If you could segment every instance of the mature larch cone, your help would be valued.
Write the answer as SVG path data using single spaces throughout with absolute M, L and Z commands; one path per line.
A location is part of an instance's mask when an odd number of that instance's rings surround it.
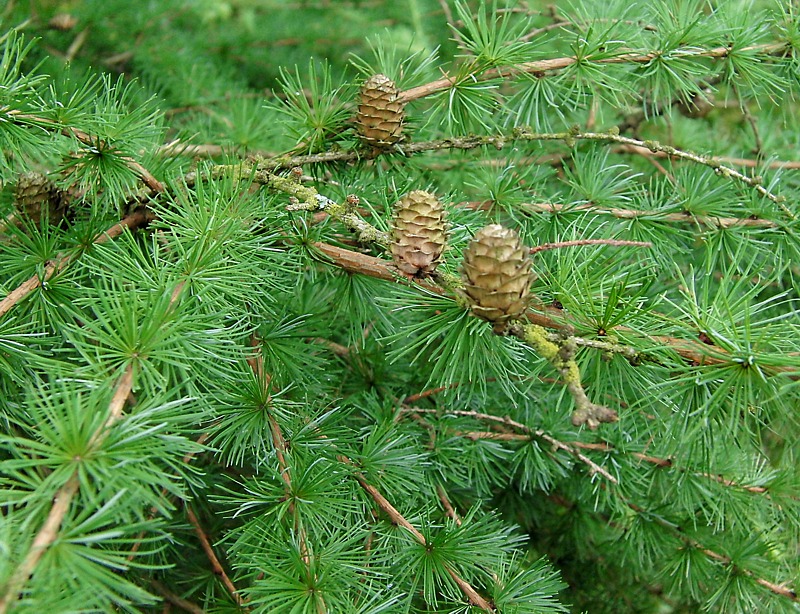
M 464 287 L 463 293 L 470 304 L 472 312 L 477 316 L 494 323 L 495 332 L 502 332 L 506 325 L 507 321 L 523 314 L 527 306 L 531 281 L 531 262 L 528 248 L 523 244 L 515 231 L 493 223 L 481 229 L 471 241 L 465 251 L 461 271 Z
M 420 190 L 415 190 L 402 197 L 395 205 L 390 249 L 396 266 L 404 273 L 418 277 L 423 277 L 433 272 L 438 264 L 447 241 L 447 232 L 444 209 L 440 201 L 431 193 Z
M 37 225 L 44 216 L 48 219 L 50 223 L 59 223 L 65 215 L 67 200 L 61 190 L 49 179 L 41 173 L 27 173 L 19 177 L 14 193 L 15 206 L 20 215 L 29 219 Z
M 401 140 L 404 116 L 405 103 L 398 100 L 399 91 L 394 82 L 383 74 L 376 74 L 368 79 L 361 88 L 356 123 L 358 132 L 362 140 L 369 145 L 379 149 L 384 149 L 392 146 Z

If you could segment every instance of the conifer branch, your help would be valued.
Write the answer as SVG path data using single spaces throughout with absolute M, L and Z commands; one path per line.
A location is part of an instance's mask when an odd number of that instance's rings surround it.
M 354 471 L 352 475 L 361 486 L 370 496 L 382 511 L 387 514 L 392 523 L 407 529 L 422 546 L 428 544 L 421 532 L 415 527 L 381 494 L 379 490 L 367 482 L 365 477 L 359 471 Z M 472 604 L 487 612 L 494 612 L 495 608 L 466 581 L 447 565 L 443 565 L 448 574 L 459 587 Z M 340 460 L 351 467 L 356 467 L 348 457 L 340 456 Z
M 513 325 L 509 328 L 509 332 L 513 334 L 535 349 L 539 355 L 545 357 L 560 373 L 568 390 L 572 396 L 575 404 L 575 409 L 572 416 L 572 422 L 574 426 L 585 425 L 594 431 L 601 423 L 614 422 L 619 418 L 616 411 L 593 402 L 588 397 L 581 382 L 580 371 L 575 360 L 577 344 L 572 336 L 567 336 L 557 342 L 551 340 L 543 327 L 533 324 L 523 326 Z
M 38 288 L 42 286 L 54 276 L 64 270 L 80 253 L 63 255 L 50 262 L 45 266 L 42 275 L 34 275 L 9 293 L 0 303 L 0 317 L 4 316 L 17 304 Z M 132 231 L 152 221 L 154 217 L 152 213 L 144 209 L 137 209 L 107 230 L 99 234 L 94 238 L 93 243 L 100 244 L 117 237 L 127 230 Z
M 28 580 L 33 573 L 41 558 L 58 538 L 63 521 L 69 511 L 72 501 L 80 487 L 80 468 L 75 467 L 66 482 L 55 494 L 52 506 L 44 523 L 32 542 L 24 559 L 16 568 L 8 581 L 4 595 L 0 600 L 0 614 L 4 614 L 16 603 Z M 134 374 L 133 366 L 129 365 L 117 381 L 114 388 L 114 393 L 108 407 L 106 422 L 94 432 L 89 440 L 89 447 L 100 446 L 108 435 L 111 427 L 122 417 L 124 405 L 132 390 Z
M 594 60 L 590 57 L 579 59 L 575 57 L 562 57 L 521 63 L 517 65 L 493 68 L 477 73 L 472 73 L 458 78 L 447 76 L 413 88 L 400 92 L 399 99 L 406 103 L 450 89 L 462 81 L 479 82 L 502 78 L 512 78 L 521 74 L 530 74 L 542 76 L 562 70 L 581 61 L 587 61 L 599 64 L 644 64 L 658 58 L 660 53 L 655 51 L 647 53 L 630 52 L 611 57 L 602 57 Z M 717 59 L 727 58 L 731 52 L 730 47 L 717 47 L 700 51 L 694 48 L 680 50 L 682 57 L 701 57 Z M 743 48 L 738 52 L 759 52 L 766 55 L 780 52 L 786 49 L 786 45 L 781 43 L 755 45 Z
M 764 197 L 776 203 L 790 220 L 795 219 L 795 215 L 784 203 L 784 198 L 771 192 L 761 184 L 761 177 L 750 177 L 723 163 L 718 158 L 696 154 L 651 140 L 641 140 L 622 136 L 615 130 L 607 132 L 584 132 L 579 129 L 556 133 L 533 132 L 523 128 L 517 128 L 509 134 L 499 135 L 470 135 L 395 146 L 395 151 L 405 155 L 430 151 L 457 149 L 466 150 L 489 146 L 501 149 L 508 143 L 520 140 L 525 141 L 551 140 L 564 141 L 568 146 L 579 140 L 615 143 L 625 146 L 639 148 L 668 157 L 690 161 L 710 168 L 723 177 L 744 183 Z M 306 156 L 282 157 L 261 162 L 261 166 L 275 171 L 305 164 L 339 161 L 353 161 L 365 157 L 359 149 L 354 151 L 330 152 Z M 306 201 L 310 211 L 314 201 Z M 262 181 L 268 183 L 268 178 Z
M 661 152 L 672 158 L 682 159 L 706 166 L 712 169 L 721 176 L 739 181 L 747 185 L 766 198 L 776 203 L 791 221 L 796 218 L 794 214 L 784 203 L 784 198 L 771 192 L 762 185 L 760 177 L 749 177 L 731 167 L 721 163 L 713 157 L 700 155 L 663 144 L 653 140 L 641 140 L 619 135 L 616 131 L 606 132 L 583 132 L 579 130 L 575 130 L 563 133 L 538 133 L 519 130 L 516 135 L 523 140 L 563 140 L 568 144 L 577 140 L 586 140 L 602 142 L 611 142 L 626 145 L 645 148 L 653 152 Z
M 85 145 L 96 146 L 98 142 L 98 138 L 91 135 L 86 132 L 74 127 L 69 126 L 65 126 L 56 121 L 46 118 L 24 113 L 14 110 L 7 111 L 7 116 L 13 117 L 20 121 L 22 126 L 32 124 L 55 129 L 65 136 L 73 137 Z M 159 181 L 139 162 L 129 156 L 121 156 L 121 158 L 127 165 L 143 182 L 153 193 L 160 193 L 164 191 L 164 185 Z
M 797 591 L 783 583 L 779 584 L 765 579 L 759 576 L 753 571 L 735 564 L 732 559 L 728 556 L 706 547 L 695 539 L 687 535 L 680 527 L 676 526 L 658 514 L 648 514 L 647 519 L 664 528 L 686 545 L 702 553 L 708 558 L 728 567 L 732 567 L 736 573 L 740 573 L 751 579 L 756 583 L 777 595 L 788 599 L 793 602 L 800 600 Z M 625 505 L 638 514 L 642 514 L 647 510 L 629 501 L 617 493 Z M 572 507 L 571 502 L 559 496 L 549 498 L 561 507 Z M 625 527 L 611 521 L 607 515 L 601 514 L 604 520 L 612 526 L 624 531 Z
M 306 531 L 305 527 L 301 524 L 293 498 L 291 469 L 286 460 L 285 453 L 288 448 L 284 435 L 271 409 L 272 399 L 270 389 L 272 377 L 265 370 L 263 353 L 259 353 L 248 358 L 248 363 L 267 396 L 266 409 L 272 441 L 279 467 L 279 473 L 285 485 L 285 496 L 289 501 L 288 509 L 295 523 L 294 529 L 298 534 L 299 544 L 301 557 L 305 565 L 310 569 L 311 565 Z M 318 595 L 317 608 L 322 613 L 326 612 L 324 601 L 321 595 Z M 251 346 L 255 348 L 259 347 L 259 340 L 254 334 L 251 338 Z
M 464 42 L 460 32 L 455 26 L 456 22 L 447 0 L 438 0 L 446 21 L 447 25 L 451 27 L 453 35 L 453 38 L 460 47 L 464 48 Z
M 386 281 L 409 284 L 408 280 L 399 275 L 393 264 L 386 260 L 321 242 L 316 242 L 312 245 L 333 264 L 347 271 Z M 700 365 L 727 364 L 730 360 L 723 348 L 715 348 L 715 354 L 710 354 L 708 345 L 699 342 L 662 335 L 649 335 L 648 339 L 670 349 L 690 363 Z M 623 344 L 588 339 L 572 336 L 572 340 L 579 346 L 620 354 L 635 365 L 648 361 L 661 363 L 661 359 L 646 352 Z M 530 309 L 525 315 L 526 320 L 531 324 L 560 331 L 571 332 L 574 327 L 565 318 L 556 316 L 558 310 L 542 308 L 542 313 Z M 426 281 L 414 281 L 413 284 L 427 291 L 444 296 L 446 291 L 440 286 Z M 769 368 L 770 372 L 792 374 L 797 370 L 790 366 L 774 366 Z M 546 333 L 545 337 L 548 342 L 555 343 L 558 338 Z M 510 332 L 516 336 L 521 333 L 512 327 Z M 619 325 L 618 330 L 624 331 L 629 329 Z
M 289 2 L 287 20 L 257 7 L 242 20 L 215 13 L 228 35 L 178 29 L 181 23 L 117 0 L 89 8 L 77 2 L 50 22 L 14 0 L 0 13 L 19 28 L 0 35 L 1 176 L 15 215 L 0 222 L 0 288 L 0 395 L 10 411 L 0 435 L 1 502 L 12 526 L 22 526 L 0 590 L 0 614 L 18 610 L 148 608 L 159 595 L 164 609 L 312 610 L 411 609 L 438 587 L 465 609 L 504 611 L 549 600 L 559 611 L 560 572 L 570 585 L 564 599 L 594 609 L 600 599 L 650 610 L 782 602 L 799 605 L 791 571 L 797 566 L 798 494 L 791 472 L 797 425 L 790 419 L 800 391 L 800 353 L 787 289 L 795 273 L 799 154 L 791 133 L 800 90 L 797 11 L 783 2 L 755 6 L 746 20 L 735 0 L 725 0 L 699 16 L 646 7 L 581 4 L 566 18 L 557 7 L 495 6 L 464 0 L 439 0 L 438 24 L 419 53 L 396 46 L 404 20 L 387 22 L 391 37 L 374 36 L 367 26 L 390 16 L 386 1 L 322 3 L 338 17 L 360 14 L 348 36 L 324 44 L 352 44 L 355 68 L 379 88 L 363 90 L 336 54 L 289 72 L 262 71 L 260 91 L 239 67 L 258 69 L 263 42 L 249 40 L 246 24 L 310 53 L 314 41 L 277 24 L 303 22 L 306 2 Z M 546 304 L 530 292 L 530 270 L 506 286 L 500 265 L 495 279 L 520 300 L 494 330 L 464 298 L 457 254 L 415 276 L 401 273 L 400 232 L 384 232 L 383 200 L 416 189 L 463 191 L 474 200 L 449 212 L 451 244 L 462 245 L 470 228 L 512 218 L 524 237 L 538 237 L 515 254 L 590 244 L 643 245 L 609 238 L 620 224 L 651 240 L 657 261 L 675 260 L 685 281 L 656 266 L 631 303 L 576 307 L 577 296 Z M 538 548 L 504 539 L 513 519 L 495 513 L 518 468 L 524 506 L 542 484 L 563 485 L 578 508 L 573 532 L 557 536 L 568 551 L 605 521 L 625 562 L 593 582 L 570 556 L 529 565 Z M 149 565 L 133 573 L 144 547 L 183 530 L 183 521 L 193 526 L 198 554 L 222 582 L 193 574 L 174 549 L 162 550 L 175 573 L 165 580 Z M 388 521 L 407 549 L 424 554 L 454 530 L 467 551 L 444 554 L 426 569 L 425 592 L 410 573 L 390 574 L 410 552 L 373 550 Z M 190 418 L 176 405 L 188 395 L 197 399 L 197 417 L 217 425 L 210 473 L 193 478 L 194 502 L 174 490 L 208 434 L 192 445 Z M 626 410 L 622 440 L 587 433 L 644 389 L 681 408 L 676 414 Z M 529 387 L 571 394 L 573 426 L 555 433 L 536 398 L 491 414 Z M 106 390 L 91 424 L 74 414 L 84 396 L 45 395 L 24 412 L 28 389 L 80 377 L 85 390 Z M 303 416 L 324 412 L 316 442 L 291 441 L 270 390 L 278 385 Z M 125 219 L 108 219 L 110 207 L 144 216 L 130 231 L 154 219 L 150 203 L 171 228 L 149 241 L 117 241 L 110 251 L 91 247 L 124 232 Z M 602 288 L 638 268 L 626 258 L 585 264 L 577 274 L 586 288 Z M 364 428 L 386 418 L 394 421 L 366 444 L 382 482 L 330 446 L 363 440 Z M 200 505 L 220 472 L 257 479 L 271 461 L 267 491 L 233 479 L 217 502 L 237 505 L 239 514 Z M 99 469 L 129 487 L 122 508 L 87 484 Z M 86 534 L 86 562 L 60 573 L 62 547 L 75 531 Z M 550 542 L 561 523 L 546 520 L 552 510 L 532 504 L 521 518 Z M 446 243 L 447 228 L 418 211 L 414 222 L 436 251 Z M 412 405 L 452 387 L 481 406 Z M 124 418 L 137 399 L 119 383 L 126 368 L 153 403 Z M 346 483 L 312 471 L 319 453 L 339 459 Z M 448 21 L 460 53 L 451 63 L 434 52 Z M 171 306 L 192 290 L 186 309 L 139 313 L 164 293 Z M 265 524 L 247 513 L 278 497 L 278 522 Z M 463 500 L 493 518 L 472 528 L 458 513 Z M 402 516 L 434 505 L 445 530 Z M 244 356 L 256 377 L 240 386 L 242 334 L 253 345 Z M 572 260 L 555 259 L 552 278 L 573 281 Z M 363 540 L 348 537 L 364 527 L 349 489 L 355 486 L 369 525 Z M 313 518 L 304 513 L 300 475 L 309 478 Z M 57 184 L 20 173 L 62 168 Z M 583 358 L 611 359 L 611 368 L 578 369 Z M 178 141 L 178 134 L 218 135 L 198 146 Z M 647 582 L 677 571 L 668 594 Z M 441 460 L 431 467 L 415 463 L 417 446 Z M 219 71 L 218 52 L 235 53 L 237 66 Z M 252 415 L 235 408 L 265 401 L 267 411 Z M 462 555 L 503 565 L 471 569 Z M 101 453 L 100 465 L 81 460 L 86 446 Z M 83 198 L 82 211 L 62 217 L 66 203 Z M 153 142 L 162 115 L 170 143 Z M 253 337 L 251 315 L 263 321 L 264 339 Z M 405 489 L 423 476 L 436 490 Z M 498 484 L 498 499 L 481 497 L 486 484 Z M 131 10 L 145 27 L 125 31 Z M 98 271 L 82 265 L 109 251 Z M 758 155 L 737 158 L 713 154 L 751 150 Z M 142 80 L 139 54 L 154 61 Z M 116 226 L 95 237 L 101 217 Z M 416 85 L 398 95 L 393 80 Z M 388 500 L 402 491 L 402 513 Z M 165 514 L 181 499 L 184 514 Z M 704 243 L 683 249 L 692 233 Z M 295 555 L 284 561 L 289 533 Z M 554 368 L 527 368 L 543 358 Z M 347 188 L 372 201 L 361 206 Z M 232 539 L 237 563 L 225 559 Z M 335 515 L 336 536 L 323 530 Z M 749 466 L 767 454 L 771 466 Z M 563 494 L 544 497 L 569 506 Z M 125 86 L 108 72 L 134 79 Z
M 760 167 L 772 170 L 800 170 L 800 161 L 796 160 L 764 160 L 724 156 L 711 156 L 710 160 L 720 164 L 740 166 L 747 168 L 756 168 Z M 620 145 L 613 148 L 613 151 L 621 153 L 631 153 L 645 157 L 660 158 L 670 158 L 669 154 L 663 151 L 653 151 L 647 147 L 643 146 L 629 145 Z
M 463 432 L 459 435 L 472 439 L 492 439 L 508 441 L 522 441 L 539 438 L 551 445 L 554 450 L 562 450 L 571 454 L 587 465 L 592 473 L 601 475 L 612 483 L 617 484 L 618 480 L 603 468 L 580 452 L 584 450 L 606 453 L 620 453 L 627 454 L 636 459 L 661 468 L 675 467 L 672 459 L 656 457 L 639 452 L 621 451 L 606 441 L 593 442 L 573 441 L 566 442 L 558 440 L 541 429 L 534 429 L 507 416 L 501 416 L 472 410 L 432 409 L 413 407 L 402 407 L 399 411 L 400 415 L 417 414 L 447 414 L 473 418 L 477 420 L 496 424 L 516 430 L 519 433 L 497 432 L 482 433 L 478 432 Z M 769 496 L 769 491 L 766 487 L 743 484 L 726 478 L 719 474 L 712 474 L 705 472 L 691 472 L 697 475 L 713 480 L 727 487 L 744 490 L 753 494 Z M 431 394 L 442 390 L 430 390 Z M 677 468 L 682 471 L 688 471 L 684 468 Z
M 653 514 L 648 516 L 652 521 L 670 531 L 686 545 L 699 551 L 709 558 L 720 563 L 726 567 L 732 567 L 735 571 L 744 575 L 776 595 L 786 598 L 793 602 L 799 602 L 798 592 L 784 583 L 780 584 L 767 580 L 749 569 L 734 563 L 731 557 L 706 547 L 697 540 L 685 534 L 683 530 L 657 514 Z M 623 496 L 619 495 L 629 508 L 638 513 L 645 512 L 642 508 L 628 501 Z

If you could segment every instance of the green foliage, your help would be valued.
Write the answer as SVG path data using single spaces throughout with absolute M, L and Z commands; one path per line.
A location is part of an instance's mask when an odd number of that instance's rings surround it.
M 799 293 L 800 28 L 796 4 L 787 0 L 505 2 L 476 0 L 325 1 L 64 2 L 8 3 L 0 16 L 0 613 L 162 611 L 323 613 L 468 612 L 797 612 L 800 559 Z M 534 274 L 526 317 L 500 330 L 473 316 L 458 280 L 462 254 L 471 237 L 490 222 L 513 227 L 531 249 Z M 432 191 L 447 205 L 448 245 L 433 277 L 407 279 L 388 256 L 393 203 L 414 188 Z M 402 142 L 386 151 L 363 147 L 353 129 L 360 84 L 379 71 L 396 81 L 405 110 Z M 28 199 L 16 185 L 31 172 L 45 188 Z M 598 425 L 579 416 L 601 409 L 617 419 Z M 524 340 L 530 322 L 545 357 Z

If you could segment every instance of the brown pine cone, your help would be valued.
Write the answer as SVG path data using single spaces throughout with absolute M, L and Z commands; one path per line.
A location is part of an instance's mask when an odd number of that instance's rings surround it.
M 15 206 L 21 217 L 26 217 L 36 224 L 39 224 L 43 217 L 53 224 L 58 224 L 63 218 L 66 212 L 67 200 L 64 194 L 51 180 L 41 173 L 28 173 L 23 175 L 18 179 L 14 194 Z
M 398 100 L 399 91 L 394 82 L 383 74 L 376 74 L 368 79 L 361 88 L 356 123 L 358 133 L 360 137 L 366 144 L 379 149 L 386 149 L 398 143 L 402 137 L 405 104 Z
M 527 307 L 532 276 L 529 249 L 523 244 L 515 231 L 493 223 L 479 231 L 471 241 L 465 251 L 461 271 L 462 278 L 465 286 L 463 292 L 476 316 L 494 323 L 495 332 L 501 332 L 505 327 L 507 321 L 523 314 Z
M 431 193 L 419 189 L 407 194 L 395 204 L 392 233 L 392 241 L 390 247 L 395 264 L 404 273 L 418 277 L 423 277 L 432 273 L 438 264 L 447 241 L 447 232 L 444 209 L 440 201 Z

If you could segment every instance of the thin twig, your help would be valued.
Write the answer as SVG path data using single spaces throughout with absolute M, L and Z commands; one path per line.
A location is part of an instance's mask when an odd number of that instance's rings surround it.
M 756 168 L 761 167 L 773 170 L 800 170 L 800 161 L 792 160 L 765 160 L 720 156 L 711 156 L 710 159 L 721 164 L 726 164 L 740 166 L 747 168 Z M 614 148 L 615 152 L 632 153 L 647 157 L 666 158 L 670 156 L 667 153 L 658 151 L 654 152 L 645 146 L 620 145 Z
M 751 113 L 746 101 L 740 96 L 738 88 L 734 85 L 733 87 L 733 91 L 739 99 L 740 109 L 745 119 L 750 126 L 753 133 L 755 145 L 753 151 L 757 156 L 761 156 L 763 153 L 763 142 L 761 138 L 756 118 Z
M 688 213 L 662 213 L 664 212 L 605 207 L 592 204 L 522 203 L 518 207 L 529 210 L 554 213 L 561 212 L 584 211 L 608 215 L 621 219 L 646 219 L 658 222 L 693 224 L 700 226 L 723 228 L 741 227 L 774 228 L 781 226 L 776 221 L 760 218 L 739 218 L 695 215 Z
M 563 141 L 568 144 L 581 140 L 615 143 L 624 146 L 636 148 L 635 152 L 644 151 L 689 161 L 709 167 L 721 176 L 744 183 L 766 198 L 776 203 L 789 219 L 795 219 L 795 215 L 784 203 L 784 198 L 773 193 L 763 186 L 759 177 L 750 177 L 725 164 L 719 159 L 712 156 L 705 156 L 686 151 L 651 140 L 641 140 L 623 136 L 614 131 L 608 132 L 590 132 L 572 131 L 552 133 L 533 132 L 523 129 L 518 129 L 507 135 L 471 135 L 396 146 L 394 151 L 406 155 L 429 151 L 446 150 L 466 150 L 489 146 L 501 149 L 509 142 L 520 141 Z M 364 152 L 354 151 L 344 151 L 292 157 L 286 156 L 260 162 L 263 168 L 269 168 L 272 172 L 306 164 L 339 161 L 352 161 L 365 157 Z
M 192 525 L 199 540 L 202 548 L 211 564 L 213 573 L 218 576 L 229 593 L 234 600 L 239 606 L 243 606 L 244 602 L 238 591 L 238 590 L 225 571 L 214 551 L 212 545 L 193 510 L 189 504 L 185 503 L 184 507 L 186 512 L 187 518 Z
M 206 614 L 205 610 L 193 603 L 177 595 L 157 580 L 151 580 L 150 583 L 157 593 L 161 595 L 164 599 L 183 610 L 192 614 Z
M 653 152 L 662 152 L 669 157 L 686 160 L 712 168 L 719 175 L 739 181 L 747 185 L 766 198 L 777 204 L 789 219 L 795 219 L 795 214 L 783 203 L 784 199 L 765 188 L 758 177 L 749 177 L 729 166 L 723 164 L 711 156 L 705 156 L 682 150 L 651 140 L 640 140 L 622 136 L 613 131 L 601 133 L 594 132 L 538 133 L 521 130 L 517 132 L 518 138 L 529 140 L 563 140 L 568 143 L 575 140 L 584 140 L 619 143 L 620 144 L 646 148 Z
M 462 526 L 462 520 L 461 518 L 454 508 L 448 497 L 446 492 L 440 483 L 437 487 L 437 494 L 444 508 L 446 515 L 454 521 L 458 526 Z
M 530 253 L 533 254 L 544 251 L 576 246 L 593 245 L 625 246 L 648 247 L 653 247 L 651 242 L 604 239 L 583 239 L 581 240 L 566 241 L 551 243 L 544 243 L 530 248 Z

